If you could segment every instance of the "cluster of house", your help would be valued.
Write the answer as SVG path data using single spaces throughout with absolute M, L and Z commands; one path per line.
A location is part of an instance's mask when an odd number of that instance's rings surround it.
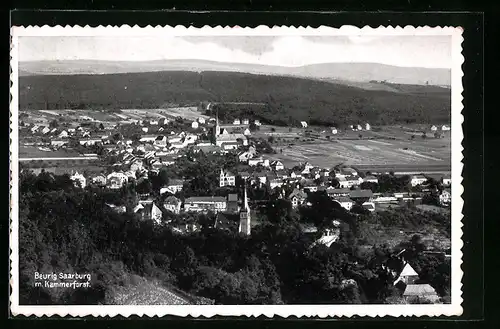
M 250 120 L 246 118 L 242 119 L 237 118 L 233 120 L 232 124 L 235 125 L 248 125 L 250 124 Z M 257 126 L 261 126 L 260 120 L 257 119 L 252 122 Z
M 371 130 L 371 125 L 369 123 L 365 123 L 365 125 L 364 130 L 361 124 L 354 125 L 350 125 L 349 128 L 353 131 L 358 131 L 367 130 L 367 131 Z
M 393 284 L 394 286 L 398 287 L 403 291 L 402 296 L 406 303 L 421 303 L 426 302 L 435 303 L 439 302 L 440 298 L 436 291 L 430 284 L 424 283 L 418 283 L 419 279 L 420 279 L 418 274 L 408 262 L 404 262 L 404 266 L 402 270 L 397 277 Z
M 106 143 L 109 136 L 101 134 L 101 135 L 91 138 L 91 133 L 90 129 L 80 126 L 76 128 L 51 128 L 48 126 L 33 124 L 34 125 L 25 124 L 33 136 L 51 137 L 51 141 L 50 142 L 51 146 L 62 146 L 68 144 L 70 137 L 78 137 L 81 145 L 89 145 L 94 144 L 98 142 Z

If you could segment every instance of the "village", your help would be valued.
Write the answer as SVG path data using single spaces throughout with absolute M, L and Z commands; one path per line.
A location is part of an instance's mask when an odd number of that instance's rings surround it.
M 195 222 L 181 222 L 168 220 L 170 214 L 213 214 L 213 222 L 209 225 L 216 229 L 229 230 L 247 236 L 252 235 L 252 227 L 258 225 L 258 209 L 264 200 L 256 199 L 252 189 L 266 189 L 273 198 L 287 200 L 293 208 L 309 207 L 308 195 L 317 192 L 324 192 L 345 211 L 355 213 L 374 212 L 392 207 L 423 204 L 430 195 L 434 196 L 434 207 L 448 208 L 451 203 L 451 177 L 447 174 L 426 174 L 398 175 L 392 172 L 362 172 L 351 166 L 340 164 L 329 167 L 322 167 L 308 161 L 301 162 L 289 168 L 281 160 L 273 160 L 273 155 L 277 153 L 270 140 L 257 137 L 261 122 L 243 118 L 224 124 L 220 123 L 218 116 L 212 117 L 201 116 L 192 121 L 180 117 L 140 120 L 136 119 L 115 125 L 96 120 L 88 116 L 81 116 L 78 123 L 71 126 L 54 120 L 45 125 L 36 121 L 36 116 L 23 115 L 20 130 L 22 147 L 33 149 L 36 156 L 21 156 L 22 168 L 38 173 L 67 173 L 78 188 L 95 187 L 117 191 L 133 183 L 139 198 L 130 210 L 124 205 L 108 203 L 108 207 L 118 213 L 133 212 L 141 219 L 151 221 L 157 225 L 168 225 L 178 234 L 190 234 L 200 229 L 201 225 Z M 187 183 L 197 177 L 170 177 L 156 192 L 151 188 L 143 188 L 150 177 L 163 171 L 167 172 L 181 161 L 195 161 L 198 153 L 221 159 L 233 159 L 232 166 L 225 165 L 218 168 L 218 178 L 214 185 L 224 190 L 224 193 L 185 196 L 184 192 Z M 429 285 L 412 285 L 416 274 L 408 263 L 397 279 L 408 285 L 405 294 L 411 297 L 430 294 L 433 300 L 438 297 Z M 372 188 L 388 177 L 407 178 L 403 187 L 389 192 L 378 192 Z M 330 247 L 339 237 L 339 221 L 334 221 L 331 228 L 324 230 L 316 243 Z M 372 128 L 367 122 L 364 127 L 355 124 L 347 128 L 353 131 L 368 131 Z M 304 227 L 304 232 L 317 232 L 317 227 Z M 310 135 L 306 122 L 301 122 L 304 133 Z M 338 134 L 339 128 L 331 128 L 331 134 Z M 432 126 L 430 130 L 439 135 L 438 128 Z M 439 130 L 447 131 L 450 127 L 442 126 Z

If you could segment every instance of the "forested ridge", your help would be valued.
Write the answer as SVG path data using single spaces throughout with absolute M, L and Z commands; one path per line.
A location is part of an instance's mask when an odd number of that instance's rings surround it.
M 110 295 L 115 287 L 126 287 L 126 278 L 131 274 L 153 279 L 167 286 L 175 287 L 193 295 L 205 297 L 222 304 L 263 304 L 348 303 L 387 303 L 398 296 L 392 283 L 395 278 L 380 265 L 385 264 L 400 269 L 402 265 L 392 254 L 405 248 L 405 257 L 419 273 L 421 281 L 430 283 L 443 298 L 449 298 L 450 278 L 450 263 L 443 258 L 423 253 L 426 247 L 417 236 L 408 241 L 403 241 L 394 251 L 382 242 L 367 249 L 361 246 L 364 232 L 363 223 L 374 220 L 388 227 L 411 217 L 411 226 L 433 225 L 438 229 L 447 229 L 449 217 L 434 215 L 432 219 L 412 211 L 403 210 L 395 214 L 370 219 L 370 215 L 356 215 L 347 212 L 322 193 L 312 193 L 309 200 L 317 211 L 292 209 L 288 200 L 270 199 L 263 216 L 267 219 L 253 229 L 251 237 L 242 237 L 234 233 L 209 228 L 210 214 L 196 218 L 202 225 L 201 231 L 186 235 L 174 234 L 168 225 L 156 225 L 151 221 L 141 221 L 133 212 L 117 213 L 105 204 L 119 198 L 129 208 L 137 197 L 131 184 L 116 192 L 90 187 L 83 189 L 75 187 L 67 175 L 57 176 L 44 172 L 36 176 L 29 172 L 22 172 L 20 179 L 19 220 L 20 304 L 104 304 L 112 302 Z M 33 276 L 35 272 L 68 272 L 91 273 L 92 283 L 91 288 L 58 290 L 34 287 Z M 323 229 L 329 227 L 333 219 L 340 220 L 340 239 L 330 247 L 313 243 Z M 305 234 L 301 228 L 304 223 L 315 224 L 320 230 L 315 234 Z
M 451 89 L 432 86 L 423 86 L 387 84 L 391 91 L 381 90 L 367 90 L 338 83 L 293 77 L 271 76 L 229 72 L 204 72 L 166 71 L 159 72 L 94 75 L 49 75 L 20 77 L 19 82 L 20 109 L 106 109 L 113 110 L 125 108 L 160 108 L 172 104 L 197 106 L 202 102 L 248 102 L 263 103 L 265 106 L 225 106 L 237 115 L 244 114 L 271 124 L 284 125 L 294 125 L 303 120 L 320 125 L 338 125 L 356 122 L 369 122 L 373 124 L 412 123 L 449 123 L 451 116 Z

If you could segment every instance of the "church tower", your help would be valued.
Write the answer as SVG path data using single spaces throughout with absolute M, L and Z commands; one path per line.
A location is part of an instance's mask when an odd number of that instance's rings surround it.
M 240 211 L 240 216 L 239 233 L 245 235 L 250 235 L 251 233 L 251 220 L 250 209 L 248 204 L 248 200 L 246 186 L 246 182 L 244 188 L 243 205 Z
M 220 136 L 220 128 L 218 116 L 218 108 L 216 111 L 216 120 L 214 130 L 214 135 L 216 138 L 219 134 Z

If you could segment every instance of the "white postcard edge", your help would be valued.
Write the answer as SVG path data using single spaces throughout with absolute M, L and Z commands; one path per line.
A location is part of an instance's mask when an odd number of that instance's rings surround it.
M 10 310 L 13 315 L 36 316 L 111 317 L 120 315 L 126 317 L 133 315 L 150 317 L 171 315 L 185 317 L 241 316 L 250 317 L 264 316 L 269 317 L 350 317 L 357 316 L 362 317 L 457 316 L 462 314 L 462 246 L 463 190 L 462 181 L 463 159 L 462 146 L 463 134 L 462 125 L 464 118 L 462 113 L 463 105 L 462 65 L 464 61 L 462 53 L 463 31 L 461 27 L 445 27 L 381 26 L 377 28 L 349 26 L 343 26 L 339 29 L 322 26 L 317 28 L 277 26 L 273 27 L 259 26 L 254 28 L 240 27 L 205 26 L 201 28 L 178 26 L 150 26 L 142 27 L 125 25 L 119 27 L 105 26 L 92 27 L 70 26 L 31 26 L 25 27 L 17 26 L 11 27 L 11 38 L 10 139 L 10 293 Z M 452 195 L 452 232 L 451 236 L 452 254 L 451 304 L 415 305 L 181 305 L 28 305 L 19 305 L 19 250 L 18 195 L 19 191 L 18 142 L 18 38 L 22 36 L 47 36 L 144 35 L 157 33 L 179 35 L 256 35 L 398 35 L 448 35 L 452 37 L 452 123 Z

